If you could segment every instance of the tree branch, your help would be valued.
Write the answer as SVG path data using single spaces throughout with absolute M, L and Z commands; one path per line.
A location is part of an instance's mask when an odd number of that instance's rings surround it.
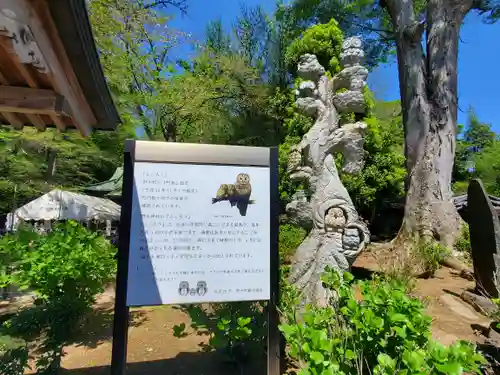
M 160 7 L 164 8 L 170 6 L 172 6 L 180 10 L 182 14 L 187 14 L 187 9 L 188 5 L 186 0 L 157 0 L 145 5 L 144 3 L 143 8 L 146 9 L 150 9 Z
M 406 28 L 414 25 L 417 21 L 413 6 L 413 0 L 385 0 L 383 3 L 391 18 L 395 34 L 396 33 L 404 33 Z
M 414 43 L 420 43 L 422 39 L 422 37 L 426 27 L 426 22 L 424 21 L 420 21 L 422 22 L 415 22 L 405 27 L 403 31 L 404 36 L 410 41 Z

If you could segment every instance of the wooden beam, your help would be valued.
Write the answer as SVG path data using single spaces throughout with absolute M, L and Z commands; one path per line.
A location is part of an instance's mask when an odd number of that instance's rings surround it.
M 54 114 L 50 116 L 55 125 L 60 132 L 65 132 L 66 130 L 66 124 L 65 124 L 60 116 Z
M 16 129 L 18 130 L 22 130 L 24 126 L 23 122 L 22 122 L 16 114 L 5 112 L 7 113 L 2 113 L 3 117 Z M 8 81 L 6 77 L 0 72 L 0 85 L 8 85 Z
M 0 36 L 0 44 L 3 48 L 12 61 L 23 78 L 30 87 L 36 86 L 36 82 L 30 73 L 26 68 L 21 62 L 15 50 L 12 45 L 12 41 L 6 37 Z
M 0 37 L 0 45 L 3 49 L 9 56 L 16 67 L 26 81 L 30 87 L 36 87 L 36 83 L 29 72 L 26 68 L 20 61 L 18 57 L 10 44 L 6 42 L 5 38 Z M 46 129 L 46 125 L 42 119 L 38 115 L 34 114 L 27 115 L 29 120 L 38 130 L 43 131 Z M 3 74 L 0 78 L 0 84 L 4 86 L 2 86 L 1 91 L 3 92 L 4 87 L 10 83 L 6 77 Z M 17 129 L 21 129 L 18 124 L 16 127 L 15 123 L 19 124 L 22 121 L 18 118 L 14 123 L 10 123 Z
M 42 119 L 41 118 L 41 117 L 35 114 L 29 113 L 24 114 L 26 115 L 29 120 L 37 129 L 37 130 L 42 131 L 42 132 L 46 130 L 46 125 Z
M 35 43 L 43 58 L 43 62 L 47 68 L 49 77 L 52 73 L 54 85 L 53 89 L 65 97 L 69 104 L 71 109 L 71 115 L 73 122 L 83 136 L 89 136 L 92 130 L 92 127 L 97 121 L 82 91 L 77 78 L 73 70 L 50 14 L 46 2 L 42 0 L 31 1 L 27 0 L 0 0 L 0 8 L 3 10 L 4 14 L 15 15 L 15 21 L 20 24 L 27 26 L 31 33 Z M 63 122 L 51 116 L 53 121 L 62 125 Z M 36 82 L 31 82 L 30 86 L 33 87 Z
M 35 39 L 53 75 L 54 80 L 56 84 L 55 90 L 64 96 L 68 101 L 72 111 L 72 119 L 77 127 L 84 136 L 90 135 L 93 126 L 97 121 L 84 95 L 65 50 L 49 11 L 46 1 L 42 0 L 31 1 L 25 0 L 3 0 L 15 5 L 19 8 L 29 11 L 29 20 L 28 24 L 32 31 Z
M 0 90 L 0 111 L 5 112 L 11 112 L 37 114 L 41 114 L 54 115 L 52 114 L 71 116 L 71 110 L 68 103 L 63 96 L 58 94 L 53 90 L 30 88 L 10 86 L 2 86 Z
M 2 116 L 16 129 L 18 130 L 22 130 L 24 126 L 23 122 L 22 122 L 16 114 L 7 112 L 1 112 Z
M 10 56 L 12 61 L 29 86 L 35 90 L 38 86 L 28 69 L 21 62 L 10 44 L 0 37 L 0 45 Z M 26 111 L 14 111 L 17 112 L 24 112 L 31 123 L 40 131 L 46 131 L 46 125 L 42 118 L 36 114 L 27 113 Z M 20 119 L 14 113 L 6 112 L 5 111 L 4 116 L 10 122 L 12 126 L 21 131 L 24 125 Z M 50 112 L 48 114 L 58 129 L 62 132 L 66 131 L 66 126 L 57 113 Z M 5 76 L 0 73 L 0 84 L 6 86 L 10 83 Z

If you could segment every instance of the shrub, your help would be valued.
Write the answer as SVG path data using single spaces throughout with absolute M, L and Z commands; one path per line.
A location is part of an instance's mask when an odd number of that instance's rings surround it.
M 23 375 L 28 362 L 28 349 L 25 341 L 20 339 L 15 338 L 8 336 L 0 336 L 0 374 L 11 375 Z
M 470 264 L 472 263 L 472 252 L 471 247 L 469 227 L 467 223 L 464 223 L 461 228 L 461 233 L 454 246 L 455 248 L 460 254 L 465 261 Z
M 308 306 L 299 319 L 288 320 L 280 326 L 289 346 L 289 355 L 300 370 L 299 375 L 318 374 L 377 374 L 381 375 L 398 374 L 461 374 L 465 371 L 480 374 L 480 366 L 486 362 L 470 343 L 462 342 L 446 347 L 432 341 L 430 332 L 431 318 L 424 314 L 424 307 L 420 300 L 407 296 L 403 286 L 393 281 L 377 278 L 371 281 L 359 281 L 353 285 L 352 275 L 345 273 L 343 282 L 335 270 L 327 270 L 323 278 L 324 286 L 336 291 L 338 298 L 331 306 L 321 308 Z M 355 298 L 353 286 L 359 288 L 361 295 L 361 301 Z
M 302 242 L 308 233 L 303 229 L 299 227 L 289 224 L 285 224 L 280 226 L 279 239 L 279 252 L 280 256 L 281 264 L 285 263 L 294 255 L 295 251 Z
M 205 350 L 215 350 L 221 352 L 227 361 L 238 364 L 244 362 L 252 357 L 257 357 L 265 355 L 265 339 L 267 335 L 267 312 L 265 303 L 257 302 L 235 302 L 231 303 L 224 303 L 210 304 L 207 309 L 199 305 L 192 305 L 181 308 L 188 313 L 192 321 L 191 327 L 200 334 L 210 336 L 209 343 Z M 306 231 L 296 226 L 286 224 L 280 226 L 280 236 L 279 251 L 282 264 L 290 257 L 306 236 Z M 293 292 L 285 281 L 288 274 L 289 265 L 282 265 L 280 269 L 282 294 L 281 303 L 281 309 L 287 311 L 294 305 Z M 186 335 L 185 324 L 174 326 L 174 336 L 180 338 Z
M 14 285 L 21 289 L 27 289 L 37 293 L 34 307 L 21 312 L 1 326 L 4 333 L 32 340 L 42 337 L 41 348 L 42 353 L 37 359 L 37 368 L 39 373 L 52 373 L 59 367 L 63 346 L 69 342 L 77 329 L 81 319 L 91 308 L 96 294 L 103 291 L 104 285 L 113 278 L 115 273 L 114 248 L 108 241 L 98 234 L 90 232 L 76 222 L 69 221 L 56 225 L 49 233 L 42 235 L 30 231 L 25 228 L 16 233 L 6 236 L 0 240 L 0 249 L 1 269 L 3 286 Z M 8 259 L 10 264 L 4 263 Z
M 198 305 L 180 307 L 190 315 L 192 322 L 191 327 L 201 335 L 206 335 L 210 336 L 208 345 L 203 345 L 205 350 L 215 350 L 223 355 L 224 359 L 230 363 L 239 364 L 246 362 L 249 358 L 262 356 L 265 352 L 263 344 L 267 335 L 267 317 L 263 303 L 257 302 L 235 302 L 231 303 L 222 303 L 210 304 L 208 308 Z M 179 338 L 185 336 L 185 324 L 174 326 L 174 336 Z
M 315 54 L 320 64 L 327 70 L 333 73 L 340 71 L 339 57 L 343 40 L 343 34 L 335 20 L 331 19 L 327 24 L 318 24 L 310 27 L 299 37 L 292 41 L 286 50 L 285 59 L 288 66 L 295 69 L 300 57 L 306 53 Z
M 417 253 L 419 256 L 423 266 L 424 272 L 430 276 L 434 276 L 435 273 L 440 267 L 441 262 L 449 256 L 450 252 L 447 248 L 436 242 L 426 242 L 428 243 L 419 244 L 417 247 Z

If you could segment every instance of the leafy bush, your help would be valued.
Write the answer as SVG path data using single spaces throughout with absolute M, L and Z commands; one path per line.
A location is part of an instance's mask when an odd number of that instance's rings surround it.
M 232 303 L 222 303 L 210 304 L 208 308 L 197 305 L 192 305 L 180 307 L 190 315 L 192 322 L 191 326 L 198 334 L 210 336 L 208 345 L 203 345 L 205 350 L 215 350 L 222 354 L 226 361 L 237 364 L 241 364 L 253 357 L 263 356 L 265 352 L 263 344 L 267 335 L 267 317 L 263 303 L 257 302 L 236 302 Z M 185 324 L 174 326 L 174 336 L 179 338 L 185 336 Z
M 104 285 L 113 278 L 115 273 L 114 248 L 108 241 L 98 234 L 90 232 L 76 222 L 69 221 L 55 226 L 52 231 L 44 235 L 38 234 L 25 228 L 16 233 L 5 236 L 0 240 L 0 267 L 2 286 L 13 285 L 22 290 L 32 290 L 36 295 L 34 307 L 22 311 L 1 326 L 3 333 L 29 340 L 35 340 L 42 336 L 41 348 L 42 353 L 37 359 L 37 368 L 39 373 L 50 373 L 56 371 L 60 364 L 60 360 L 63 354 L 62 349 L 71 339 L 79 325 L 81 319 L 91 308 L 96 294 L 103 291 Z
M 295 69 L 301 55 L 308 53 L 316 55 L 320 64 L 327 70 L 333 73 L 340 71 L 339 57 L 343 40 L 343 34 L 335 20 L 331 19 L 328 23 L 315 25 L 309 28 L 299 37 L 294 40 L 287 48 L 285 56 L 285 60 L 289 67 Z
M 0 336 L 0 374 L 11 375 L 23 375 L 29 359 L 27 346 L 24 340 L 19 339 L 8 336 Z
M 417 252 L 421 259 L 424 272 L 430 276 L 433 276 L 440 266 L 441 262 L 449 256 L 450 252 L 447 248 L 436 242 L 427 242 L 429 243 L 424 243 L 417 246 Z
M 279 249 L 281 264 L 282 264 L 289 260 L 291 256 L 295 253 L 295 251 L 305 238 L 307 234 L 305 230 L 299 227 L 289 224 L 280 225 L 279 240 Z
M 4 256 L 19 260 L 11 266 L 12 270 L 8 275 L 4 275 L 4 284 L 14 284 L 22 289 L 33 289 L 41 299 L 53 301 L 70 298 L 84 303 L 88 306 L 92 303 L 95 295 L 103 290 L 103 285 L 114 277 L 115 267 L 114 257 L 115 249 L 105 238 L 98 234 L 89 231 L 76 222 L 68 221 L 54 226 L 53 230 L 45 235 L 39 235 L 30 231 L 22 230 L 18 233 L 3 237 L 0 246 L 0 256 Z
M 232 303 L 224 303 L 210 304 L 208 308 L 197 305 L 186 306 L 181 308 L 188 313 L 192 321 L 191 328 L 200 334 L 210 336 L 209 343 L 204 350 L 215 350 L 221 352 L 227 361 L 239 364 L 253 357 L 262 357 L 265 353 L 265 339 L 267 335 L 267 317 L 266 304 L 259 302 L 236 302 Z M 301 228 L 289 224 L 280 226 L 280 243 L 279 251 L 282 262 L 292 254 L 306 236 L 306 232 Z M 282 294 L 281 309 L 290 312 L 290 306 L 294 306 L 295 300 L 291 298 L 293 291 L 285 281 L 288 274 L 289 266 L 283 264 L 280 268 Z M 174 326 L 174 336 L 180 338 L 187 334 L 185 324 Z
M 461 256 L 466 263 L 471 264 L 472 262 L 472 251 L 471 247 L 469 227 L 467 223 L 464 223 L 461 228 L 461 232 L 459 237 L 454 245 L 455 249 L 459 252 Z
M 359 281 L 353 285 L 352 275 L 345 273 L 342 281 L 335 270 L 327 270 L 323 278 L 324 286 L 336 291 L 338 298 L 331 306 L 323 308 L 307 306 L 299 321 L 296 314 L 288 314 L 296 318 L 287 321 L 279 327 L 288 341 L 289 355 L 300 369 L 299 375 L 318 374 L 377 374 L 381 375 L 398 374 L 461 374 L 465 371 L 480 374 L 480 366 L 485 363 L 485 359 L 475 352 L 473 345 L 461 341 L 447 348 L 431 340 L 431 318 L 424 314 L 424 307 L 420 300 L 407 296 L 403 286 L 395 282 L 377 278 L 372 281 Z M 361 301 L 355 298 L 354 287 L 361 292 Z

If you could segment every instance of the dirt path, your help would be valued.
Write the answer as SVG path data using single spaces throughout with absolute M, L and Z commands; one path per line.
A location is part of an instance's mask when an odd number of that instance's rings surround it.
M 132 311 L 129 332 L 127 375 L 140 375 L 151 374 L 174 375 L 189 374 L 212 375 L 223 373 L 231 375 L 230 369 L 223 369 L 212 353 L 203 353 L 200 349 L 200 345 L 208 341 L 205 336 L 200 336 L 189 330 L 187 336 L 181 339 L 173 337 L 173 327 L 184 322 L 188 328 L 191 322 L 188 316 L 174 307 L 166 306 Z M 113 309 L 113 292 L 111 289 L 98 303 L 99 309 L 94 316 L 88 320 L 88 328 L 79 343 L 67 348 L 63 362 L 64 374 L 70 375 L 108 375 L 110 370 Z M 241 373 L 237 371 L 235 375 Z
M 189 327 L 189 317 L 173 307 L 160 307 L 132 311 L 131 326 L 129 333 L 128 360 L 128 375 L 153 375 L 157 374 L 168 375 L 218 375 L 222 373 L 229 375 L 241 375 L 240 371 L 221 367 L 220 363 L 212 354 L 200 352 L 200 343 L 206 343 L 207 338 L 192 333 L 181 339 L 172 337 L 173 326 L 184 322 Z M 417 281 L 417 294 L 428 299 L 427 311 L 433 318 L 433 337 L 445 344 L 449 344 L 459 339 L 469 340 L 474 342 L 478 339 L 473 328 L 473 324 L 488 325 L 489 321 L 453 295 L 458 295 L 464 290 L 473 286 L 473 283 L 454 275 L 451 270 L 444 268 L 438 271 L 435 278 Z M 114 291 L 110 290 L 99 298 L 97 312 L 89 318 L 87 326 L 78 343 L 66 349 L 67 354 L 63 360 L 64 373 L 68 375 L 108 375 L 111 355 L 111 343 L 113 296 Z M 377 262 L 369 252 L 361 256 L 356 263 L 354 271 L 358 273 L 366 273 L 377 269 Z M 252 374 L 257 373 L 252 370 L 244 373 Z

